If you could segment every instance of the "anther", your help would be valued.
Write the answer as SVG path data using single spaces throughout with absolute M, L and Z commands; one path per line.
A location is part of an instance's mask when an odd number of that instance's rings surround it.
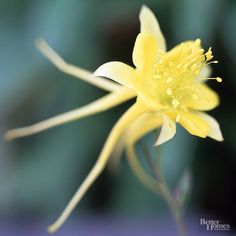
M 174 109 L 177 108 L 180 103 L 177 99 L 173 99 L 172 102 L 172 106 L 173 104 Z
M 166 79 L 166 83 L 170 83 L 173 79 L 172 77 L 169 77 Z
M 212 59 L 213 57 L 211 48 L 212 49 L 211 47 L 210 47 L 207 52 L 206 54 L 205 52 L 206 60 L 208 61 Z
M 200 49 L 199 51 L 201 55 L 202 54 L 204 53 L 204 49 Z
M 171 88 L 167 88 L 166 92 L 168 95 L 172 95 L 172 89 Z
M 205 54 L 206 58 L 206 61 L 208 61 L 212 59 L 213 58 L 212 54 L 207 54 L 209 53 Z
M 211 61 L 207 63 L 206 64 L 206 65 L 213 64 L 217 64 L 218 62 L 216 59 L 215 61 Z
M 202 80 L 215 80 L 220 83 L 222 82 L 222 78 L 218 77 L 214 78 L 205 78 Z

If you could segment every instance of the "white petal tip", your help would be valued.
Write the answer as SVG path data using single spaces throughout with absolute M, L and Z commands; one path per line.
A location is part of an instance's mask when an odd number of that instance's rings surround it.
M 221 136 L 219 137 L 215 137 L 214 139 L 219 142 L 223 142 L 224 140 L 225 139 Z
M 8 142 L 12 141 L 15 137 L 13 133 L 10 131 L 9 131 L 5 133 L 4 136 L 4 140 Z
M 45 45 L 47 45 L 46 41 L 42 38 L 40 37 L 38 38 L 36 38 L 34 42 L 35 43 L 35 47 L 39 50 L 43 47 L 45 47 Z
M 153 147 L 155 147 L 159 146 L 165 142 L 166 141 L 160 141 L 158 137 L 157 141 L 153 144 Z
M 144 13 L 146 12 L 144 11 L 148 12 L 151 12 L 150 8 L 144 4 L 141 6 L 140 15 Z
M 94 72 L 93 73 L 94 76 L 102 77 L 102 73 L 103 75 L 102 70 L 103 69 L 99 69 L 102 67 L 100 67 Z
M 135 71 L 134 68 L 124 63 L 117 61 L 110 61 L 112 62 L 108 62 L 100 66 L 93 74 L 95 76 L 103 77 L 108 78 L 120 84 L 130 88 L 133 88 L 136 77 Z
M 108 62 L 104 64 L 99 66 L 93 73 L 94 76 L 103 77 L 108 77 L 108 79 L 110 75 L 111 77 L 112 71 L 112 65 L 114 65 L 114 62 Z
M 176 125 L 174 121 L 173 121 L 167 116 L 163 114 L 163 122 L 162 126 L 161 131 L 157 140 L 154 145 L 154 146 L 158 146 L 168 141 L 173 138 L 176 132 Z
M 216 134 L 213 136 L 211 137 L 213 138 L 217 141 L 222 142 L 224 141 L 224 138 L 221 131 L 220 127 L 218 125 L 218 129 L 216 130 Z
M 53 225 L 50 225 L 47 229 L 48 233 L 50 233 L 51 234 L 56 232 L 58 228 L 57 227 L 54 223 Z
M 142 5 L 139 15 L 140 21 L 142 19 L 146 19 L 148 17 L 153 17 L 154 15 L 150 8 L 145 5 Z
M 153 146 L 156 147 L 161 145 L 168 141 L 174 137 L 174 135 L 172 136 L 170 136 L 166 139 L 160 139 L 158 138 L 156 142 L 155 142 Z
M 209 132 L 207 136 L 217 141 L 222 142 L 224 141 L 224 139 L 219 125 L 217 121 L 211 116 L 205 113 L 201 112 L 199 112 L 198 115 L 202 118 L 203 118 L 204 121 L 207 122 L 207 123 L 209 127 Z

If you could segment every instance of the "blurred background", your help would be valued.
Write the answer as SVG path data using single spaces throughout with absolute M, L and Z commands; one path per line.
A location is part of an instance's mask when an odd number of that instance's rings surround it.
M 131 56 L 134 43 L 139 30 L 138 14 L 143 3 L 149 6 L 158 18 L 169 49 L 182 41 L 200 38 L 205 49 L 212 46 L 215 59 L 221 62 L 213 66 L 213 75 L 223 77 L 223 83 L 210 82 L 210 86 L 220 94 L 222 104 L 210 113 L 220 122 L 225 140 L 222 144 L 210 139 L 200 139 L 191 136 L 179 127 L 176 137 L 162 147 L 163 168 L 167 179 L 173 191 L 187 168 L 192 174 L 186 211 L 189 232 L 198 232 L 200 218 L 216 219 L 231 225 L 232 233 L 236 225 L 236 129 L 235 125 L 236 69 L 236 0 L 181 0 L 177 1 L 165 0 L 135 1 L 55 0 L 50 1 L 22 0 L 0 0 L 0 127 L 1 131 L 0 150 L 0 235 L 47 235 L 45 227 L 54 221 L 64 208 L 95 162 L 110 130 L 114 123 L 133 101 L 103 113 L 74 122 L 25 138 L 8 143 L 4 141 L 3 135 L 8 129 L 28 125 L 84 105 L 106 94 L 105 92 L 60 72 L 35 49 L 34 40 L 38 37 L 43 37 L 66 61 L 92 71 L 107 61 L 118 60 L 132 65 Z M 143 187 L 130 170 L 124 155 L 119 169 L 113 174 L 106 169 L 85 196 L 68 221 L 58 233 L 60 235 L 156 235 L 172 234 L 176 232 L 165 202 Z M 150 135 L 143 140 L 151 150 L 154 136 Z M 139 156 L 143 155 L 137 146 Z

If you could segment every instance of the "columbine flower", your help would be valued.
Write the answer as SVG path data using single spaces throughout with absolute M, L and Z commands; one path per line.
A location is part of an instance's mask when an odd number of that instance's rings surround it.
M 75 76 L 110 92 L 109 94 L 84 107 L 74 110 L 28 127 L 12 130 L 6 133 L 6 138 L 12 139 L 33 134 L 58 125 L 106 110 L 124 102 L 134 97 L 137 97 L 135 104 L 125 112 L 112 129 L 98 159 L 93 168 L 57 221 L 48 228 L 50 232 L 56 231 L 64 222 L 88 189 L 105 167 L 111 154 L 114 150 L 118 153 L 126 149 L 131 165 L 146 185 L 151 186 L 150 181 L 142 170 L 135 156 L 134 145 L 139 139 L 152 130 L 162 127 L 158 138 L 155 145 L 159 145 L 171 139 L 176 134 L 176 122 L 182 126 L 191 134 L 204 138 L 208 136 L 221 142 L 223 139 L 217 120 L 203 112 L 215 108 L 219 103 L 218 95 L 207 86 L 205 82 L 208 80 L 214 79 L 221 83 L 221 77 L 209 78 L 210 74 L 209 63 L 217 63 L 217 61 L 212 61 L 213 55 L 210 47 L 206 53 L 201 47 L 201 43 L 199 39 L 182 43 L 171 50 L 167 52 L 165 40 L 160 29 L 158 22 L 153 13 L 145 6 L 143 6 L 140 13 L 139 17 L 141 25 L 141 31 L 138 35 L 134 46 L 133 55 L 133 61 L 135 68 L 120 62 L 109 62 L 99 67 L 93 75 L 89 72 L 77 67 L 68 64 L 43 41 L 41 40 L 37 42 L 37 46 L 42 53 L 60 70 L 71 75 Z M 105 77 L 114 81 L 111 81 L 100 77 Z

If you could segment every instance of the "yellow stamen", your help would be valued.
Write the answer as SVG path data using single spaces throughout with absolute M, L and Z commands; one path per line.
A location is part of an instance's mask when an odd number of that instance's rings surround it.
M 220 83 L 223 81 L 222 78 L 218 77 L 214 78 L 204 78 L 200 79 L 204 81 L 205 80 L 215 80 Z
M 179 100 L 175 99 L 172 100 L 172 104 L 174 108 L 175 109 L 176 109 L 180 103 Z

